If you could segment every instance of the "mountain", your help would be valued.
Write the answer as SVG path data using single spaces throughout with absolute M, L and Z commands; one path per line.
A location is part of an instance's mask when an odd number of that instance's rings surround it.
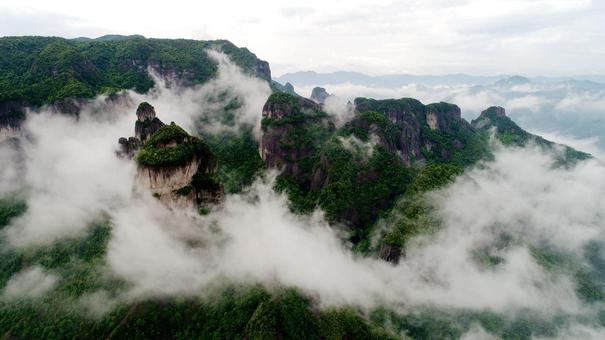
M 268 63 L 259 59 L 246 48 L 239 48 L 225 40 L 203 41 L 179 39 L 149 39 L 136 35 L 134 36 L 106 36 L 89 40 L 78 39 L 72 40 L 54 37 L 0 37 L 0 130 L 4 127 L 18 127 L 24 116 L 24 108 L 53 104 L 57 110 L 70 113 L 77 113 L 79 104 L 82 99 L 89 99 L 99 94 L 111 94 L 123 89 L 132 89 L 140 93 L 146 92 L 155 84 L 148 72 L 151 68 L 161 76 L 187 86 L 203 83 L 215 76 L 217 71 L 217 62 L 208 56 L 206 49 L 214 49 L 222 51 L 246 72 L 267 81 L 272 80 Z
M 605 147 L 605 125 L 602 118 L 602 113 L 605 108 L 605 81 L 600 76 L 546 77 L 542 76 L 526 77 L 517 75 L 473 76 L 460 74 L 436 76 L 410 75 L 389 75 L 371 76 L 359 73 L 343 72 L 324 73 L 306 72 L 297 72 L 279 76 L 277 80 L 283 82 L 291 82 L 299 92 L 310 92 L 313 87 L 322 86 L 329 92 L 347 100 L 352 100 L 356 97 L 370 97 L 380 99 L 404 97 L 413 97 L 425 102 L 453 102 L 460 106 L 463 116 L 469 120 L 476 118 L 485 107 L 492 105 L 506 107 L 509 116 L 526 129 L 581 139 L 594 140 L 601 147 Z
M 324 104 L 326 100 L 330 95 L 326 90 L 325 88 L 319 87 L 314 87 L 311 93 L 310 99 L 314 101 L 319 104 Z
M 294 95 L 298 95 L 295 91 L 293 85 L 289 83 L 285 83 L 285 85 L 283 85 L 278 82 L 273 80 L 271 83 L 271 85 L 274 91 L 276 91 L 288 93 Z
M 114 35 L 110 34 L 108 35 L 104 35 L 96 38 L 80 37 L 71 39 L 69 40 L 78 41 L 118 41 L 134 39 L 145 39 L 145 37 L 141 35 Z
M 459 106 L 444 102 L 425 105 L 412 98 L 378 100 L 367 98 L 355 98 L 355 116 L 342 127 L 336 127 L 333 117 L 327 114 L 321 105 L 308 99 L 284 93 L 273 93 L 263 107 L 262 134 L 260 152 L 267 167 L 281 170 L 276 187 L 287 192 L 294 211 L 309 212 L 320 206 L 329 221 L 346 225 L 352 232 L 351 242 L 358 244 L 369 242 L 368 237 L 379 215 L 391 209 L 396 200 L 405 195 L 416 179 L 424 176 L 423 170 L 437 171 L 433 180 L 443 184 L 455 174 L 483 159 L 489 159 L 491 154 L 489 143 L 492 128 L 496 129 L 498 138 L 503 144 L 523 146 L 531 142 L 552 149 L 555 144 L 526 132 L 508 118 L 502 108 L 489 108 L 471 124 L 462 118 Z M 587 154 L 566 147 L 561 163 L 588 158 Z M 419 191 L 435 188 L 431 185 Z M 439 165 L 436 169 L 427 165 Z
M 571 168 L 591 155 L 549 141 L 522 128 L 499 106 L 490 106 L 469 123 L 458 104 L 442 101 L 426 104 L 416 98 L 380 99 L 360 97 L 353 99 L 351 119 L 339 120 L 322 102 L 328 91 L 319 87 L 311 100 L 295 94 L 293 84 L 272 81 L 267 63 L 225 41 L 162 40 L 133 36 L 109 36 L 91 40 L 31 37 L 0 39 L 0 55 L 3 116 L 4 126 L 20 127 L 24 107 L 52 104 L 59 110 L 101 94 L 128 88 L 145 93 L 153 84 L 148 67 L 182 85 L 201 84 L 216 76 L 219 67 L 203 50 L 219 47 L 245 71 L 270 84 L 273 93 L 263 92 L 258 106 L 252 106 L 253 121 L 236 121 L 245 104 L 244 95 L 228 97 L 229 88 L 215 87 L 216 96 L 196 106 L 188 132 L 175 122 L 164 123 L 157 116 L 152 95 L 138 105 L 131 136 L 113 140 L 116 126 L 106 122 L 110 130 L 90 137 L 82 132 L 61 141 L 51 138 L 47 151 L 21 155 L 49 160 L 34 171 L 54 185 L 39 189 L 39 179 L 23 189 L 0 197 L 0 333 L 5 338 L 109 338 L 332 339 L 459 338 L 479 325 L 492 335 L 514 339 L 556 335 L 558 325 L 579 318 L 578 314 L 543 316 L 526 307 L 520 313 L 451 305 L 447 295 L 437 296 L 448 307 L 432 302 L 426 305 L 399 297 L 398 285 L 407 285 L 406 262 L 414 258 L 409 242 L 418 235 L 422 244 L 450 222 L 437 212 L 432 195 L 459 180 L 473 182 L 468 192 L 457 191 L 450 198 L 462 210 L 467 202 L 457 200 L 460 195 L 474 195 L 487 185 L 467 178 L 469 172 L 491 169 L 495 149 L 532 147 L 558 154 L 554 169 Z M 476 246 L 454 254 L 471 260 L 474 276 L 508 279 L 507 251 L 516 255 L 511 266 L 532 272 L 555 267 L 549 274 L 564 276 L 566 292 L 577 295 L 596 311 L 605 299 L 600 243 L 585 249 L 592 268 L 576 255 L 560 254 L 544 245 L 517 238 L 502 218 L 487 226 L 500 232 L 494 245 L 486 231 Z M 16 248 L 8 239 L 36 206 L 44 215 L 33 220 L 36 227 L 65 213 L 70 207 L 49 204 L 69 198 L 74 192 L 86 197 L 96 190 L 110 193 L 99 212 L 85 204 L 82 229 L 54 242 Z M 432 294 L 450 283 L 436 276 L 431 256 L 419 270 L 421 279 L 410 286 L 411 295 Z M 0 141 L 0 155 L 6 167 L 15 159 L 5 156 L 6 146 L 18 151 L 49 140 L 34 134 Z M 247 249 L 226 261 L 228 269 L 208 284 L 205 275 L 222 262 L 222 246 L 268 251 L 268 257 L 256 257 Z M 124 203 L 110 188 L 114 179 L 119 185 L 118 162 L 134 180 L 123 190 L 138 199 Z M 60 148 L 88 163 L 109 158 L 115 168 L 75 165 L 61 159 Z M 341 294 L 350 282 L 370 292 L 368 306 Z M 476 243 L 466 228 L 462 240 L 447 232 L 431 253 L 459 243 Z M 232 280 L 222 276 L 269 260 L 276 259 L 268 269 L 262 267 L 260 280 L 246 272 Z M 80 188 L 76 182 L 59 182 L 56 170 L 89 183 L 97 175 L 109 180 Z M 79 125 L 56 115 L 61 126 L 37 122 L 55 129 L 55 137 Z M 339 72 L 329 77 L 372 82 L 375 78 L 356 73 Z M 529 84 L 526 78 L 505 77 L 499 86 L 506 89 Z M 501 79 L 452 75 L 448 81 L 497 82 Z M 337 299 L 326 300 L 314 290 L 306 290 L 308 282 L 318 283 Z M 490 295 L 501 296 L 509 287 L 481 283 Z M 59 190 L 53 200 L 32 201 L 28 195 L 44 193 Z M 418 76 L 384 76 L 381 81 L 394 85 Z M 254 182 L 264 183 L 274 201 L 262 206 L 264 195 Z M 448 275 L 464 275 L 463 269 L 444 260 Z M 470 220 L 486 218 L 479 205 L 470 207 Z M 480 290 L 463 279 L 453 290 Z M 284 245 L 292 232 L 304 235 L 290 247 Z M 336 259 L 326 272 L 319 268 L 331 255 Z M 553 189 L 551 184 L 537 188 L 541 198 Z M 98 153 L 114 146 L 119 158 Z M 527 268 L 518 263 L 526 258 L 537 259 Z M 157 264 L 160 269 L 151 276 L 145 267 Z M 276 268 L 286 263 L 286 281 Z M 91 142 L 108 136 L 96 150 Z M 221 130 L 212 124 L 217 115 L 223 124 Z M 187 288 L 184 293 L 171 291 L 172 285 Z M 116 262 L 128 273 L 111 271 Z M 119 246 L 127 248 L 122 257 L 114 254 Z M 275 225 L 279 233 L 272 235 L 266 225 Z M 524 276 L 513 277 L 529 289 Z M 232 217 L 230 230 L 220 222 Z M 326 236 L 329 252 L 320 252 Z M 554 224 L 552 208 L 545 223 Z M 586 317 L 602 320 L 600 311 Z M 423 79 L 428 83 L 442 81 L 430 76 Z M 238 209 L 254 212 L 241 218 Z M 317 74 L 303 73 L 300 81 Z M 392 275 L 393 270 L 402 270 L 404 276 Z M 524 203 L 504 202 L 513 208 Z M 205 283 L 200 290 L 197 284 L 201 276 Z M 521 218 L 519 229 L 529 228 Z M 323 254 L 319 261 L 309 253 Z M 152 284 L 161 277 L 162 287 Z M 290 255 L 299 266 L 287 262 Z M 104 125 L 94 121 L 94 130 Z M 169 109 L 182 110 L 177 103 Z M 364 266 L 373 269 L 366 276 Z
M 411 83 L 427 85 L 444 85 L 464 83 L 477 84 L 490 84 L 507 76 L 474 76 L 462 74 L 440 75 L 417 75 L 405 74 L 383 75 L 373 76 L 357 72 L 343 71 L 339 71 L 327 73 L 319 73 L 312 71 L 299 71 L 301 72 L 287 73 L 274 79 L 282 83 L 289 82 L 298 86 L 310 86 L 349 83 L 371 86 L 400 86 Z

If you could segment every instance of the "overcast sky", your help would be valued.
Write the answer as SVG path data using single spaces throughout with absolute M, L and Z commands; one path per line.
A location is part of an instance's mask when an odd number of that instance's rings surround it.
M 484 74 L 562 75 L 605 74 L 605 0 L 411 0 L 397 1 L 375 0 L 236 1 L 232 0 L 193 1 L 174 0 L 165 2 L 112 0 L 92 1 L 3 0 L 0 4 L 0 35 L 54 35 L 68 37 L 88 36 L 93 37 L 105 34 L 141 34 L 148 37 L 210 39 L 228 39 L 240 46 L 246 46 L 261 58 L 270 61 L 274 77 L 290 71 L 305 70 L 325 71 L 350 70 L 374 74 L 402 73 L 429 74 L 459 73 Z

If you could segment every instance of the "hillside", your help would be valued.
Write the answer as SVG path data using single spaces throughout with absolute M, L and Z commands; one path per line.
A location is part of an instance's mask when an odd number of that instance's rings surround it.
M 25 107 L 37 107 L 47 104 L 55 104 L 60 111 L 77 112 L 77 105 L 68 99 L 89 99 L 99 94 L 111 94 L 123 89 L 132 89 L 142 94 L 155 85 L 148 72 L 149 67 L 163 77 L 176 80 L 179 84 L 186 85 L 201 84 L 215 76 L 217 71 L 217 63 L 206 54 L 206 49 L 220 50 L 230 57 L 232 61 L 246 72 L 267 81 L 272 80 L 268 63 L 259 59 L 246 48 L 239 48 L 225 40 L 205 41 L 178 39 L 148 39 L 141 36 L 109 36 L 96 39 L 75 39 L 71 40 L 54 37 L 0 37 L 0 128 L 4 126 L 17 126 L 24 118 L 23 111 Z

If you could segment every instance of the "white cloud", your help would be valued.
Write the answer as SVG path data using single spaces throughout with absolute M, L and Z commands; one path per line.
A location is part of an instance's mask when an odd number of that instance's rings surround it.
M 50 291 L 55 285 L 58 279 L 57 276 L 38 266 L 33 266 L 22 271 L 12 276 L 6 285 L 3 292 L 3 296 L 8 299 L 29 298 L 36 298 Z
M 545 273 L 523 243 L 498 251 L 504 262 L 493 269 L 487 269 L 473 261 L 472 252 L 496 241 L 501 232 L 511 233 L 532 244 L 545 242 L 574 253 L 579 252 L 588 241 L 603 238 L 602 198 L 605 194 L 603 165 L 592 160 L 571 170 L 551 168 L 552 157 L 531 150 L 504 150 L 497 153 L 496 161 L 468 173 L 454 184 L 432 196 L 445 223 L 444 229 L 434 237 L 412 243 L 404 260 L 396 267 L 375 259 L 356 257 L 345 247 L 337 234 L 317 215 L 307 218 L 291 214 L 283 197 L 273 192 L 270 183 L 256 183 L 248 194 L 227 197 L 225 204 L 204 218 L 195 218 L 165 212 L 145 204 L 115 213 L 115 236 L 110 243 L 109 262 L 116 272 L 135 284 L 140 293 L 192 293 L 221 278 L 237 282 L 259 282 L 271 287 L 277 283 L 297 287 L 319 298 L 323 304 L 352 304 L 370 307 L 386 304 L 392 307 L 427 305 L 448 308 L 488 309 L 500 312 L 526 308 L 550 315 L 557 312 L 579 313 L 584 309 L 577 299 L 570 277 Z M 195 240 L 196 246 L 188 246 L 186 240 Z
M 242 105 L 236 112 L 233 129 L 237 129 L 243 124 L 250 124 L 260 131 L 260 113 L 263 105 L 270 92 L 267 84 L 243 74 L 221 54 L 215 52 L 211 55 L 219 60 L 219 73 L 217 78 L 200 87 L 183 89 L 166 87 L 164 82 L 158 79 L 158 86 L 146 96 L 127 91 L 123 102 L 107 104 L 104 97 L 100 97 L 86 106 L 78 119 L 53 113 L 45 107 L 40 114 L 30 113 L 24 127 L 25 134 L 30 138 L 22 138 L 22 154 L 27 155 L 21 170 L 14 160 L 17 155 L 14 150 L 5 145 L 0 148 L 0 156 L 6 157 L 4 163 L 9 165 L 0 172 L 0 192 L 5 193 L 19 189 L 18 180 L 24 181 L 24 188 L 28 203 L 28 210 L 24 215 L 13 220 L 11 225 L 5 231 L 13 245 L 48 244 L 59 238 L 67 236 L 78 236 L 85 231 L 88 223 L 93 221 L 103 214 L 122 205 L 131 198 L 135 168 L 133 163 L 115 157 L 118 137 L 133 135 L 136 106 L 139 102 L 147 101 L 154 105 L 159 118 L 166 122 L 175 121 L 192 133 L 199 118 L 226 104 L 231 98 L 239 98 Z M 201 128 L 215 130 L 226 128 L 218 122 L 212 121 Z M 227 89 L 231 91 L 229 96 L 220 101 L 215 98 Z
M 155 106 L 161 119 L 193 126 L 204 110 L 206 92 L 202 86 L 184 93 L 161 88 L 146 96 L 130 94 L 132 99 L 106 108 L 99 99 L 84 111 L 78 121 L 46 112 L 39 115 L 29 115 L 26 127 L 30 137 L 22 146 L 28 157 L 24 174 L 28 212 L 14 221 L 8 230 L 9 240 L 16 246 L 47 244 L 56 239 L 74 236 L 85 229 L 93 217 L 103 214 L 112 221 L 112 232 L 106 257 L 108 271 L 133 284 L 124 298 L 137 298 L 153 295 L 195 294 L 225 281 L 263 284 L 269 288 L 279 285 L 294 286 L 317 298 L 324 305 L 352 304 L 368 308 L 384 305 L 402 311 L 425 306 L 495 311 L 505 313 L 525 309 L 548 315 L 560 312 L 580 315 L 588 309 L 577 298 L 571 278 L 564 273 L 547 273 L 532 256 L 528 246 L 544 242 L 571 253 L 579 254 L 588 241 L 604 239 L 605 167 L 594 159 L 570 169 L 552 167 L 552 157 L 534 149 L 497 150 L 494 161 L 468 171 L 453 184 L 429 196 L 436 206 L 438 215 L 444 222 L 443 229 L 432 236 L 421 237 L 411 242 L 404 259 L 397 265 L 353 254 L 337 231 L 328 225 L 319 212 L 310 217 L 291 214 L 285 198 L 273 191 L 271 179 L 257 182 L 244 194 L 227 196 L 225 202 L 203 217 L 189 210 L 167 208 L 148 196 L 134 192 L 134 164 L 116 159 L 114 151 L 118 137 L 131 135 L 135 107 L 139 100 L 148 100 Z M 478 248 L 491 247 L 504 231 L 523 241 L 496 251 L 503 261 L 493 268 L 486 268 L 472 258 Z M 240 114 L 243 122 L 260 117 L 258 90 L 241 90 L 243 98 L 254 97 Z M 105 312 L 93 308 L 104 295 L 100 291 L 78 301 L 93 314 Z M 469 95 L 464 87 L 441 87 L 436 88 L 453 96 Z M 411 85 L 405 89 L 418 93 L 429 90 Z M 48 282 L 45 278 L 34 280 L 27 273 L 28 282 Z
M 420 74 L 467 73 L 518 73 L 555 75 L 577 73 L 605 73 L 601 62 L 603 33 L 601 27 L 605 14 L 601 2 L 584 0 L 560 1 L 479 0 L 446 2 L 440 0 L 426 1 L 336 1 L 328 2 L 316 0 L 283 3 L 273 0 L 260 4 L 231 0 L 213 3 L 210 11 L 207 4 L 193 1 L 176 1 L 170 6 L 151 5 L 147 6 L 110 0 L 100 3 L 75 3 L 67 1 L 7 0 L 0 5 L 3 21 L 13 23 L 4 30 L 8 34 L 56 34 L 74 37 L 97 32 L 131 34 L 137 33 L 155 37 L 191 38 L 200 36 L 228 39 L 242 46 L 247 46 L 258 55 L 276 65 L 292 65 L 285 69 L 275 70 L 275 75 L 288 70 L 315 69 L 322 71 L 344 69 L 352 69 L 372 73 L 390 73 L 399 72 Z M 53 26 L 47 22 L 58 22 L 62 25 Z M 71 18 L 66 25 L 64 18 Z

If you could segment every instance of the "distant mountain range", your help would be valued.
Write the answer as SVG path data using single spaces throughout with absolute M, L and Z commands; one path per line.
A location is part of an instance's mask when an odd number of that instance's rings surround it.
M 338 84 L 347 82 L 358 84 L 377 86 L 399 86 L 412 83 L 430 86 L 435 85 L 454 85 L 458 84 L 487 85 L 506 79 L 510 79 L 523 82 L 530 79 L 525 77 L 510 75 L 479 76 L 464 74 L 428 75 L 398 74 L 373 76 L 362 73 L 349 71 L 340 71 L 325 73 L 320 73 L 312 71 L 299 71 L 301 72 L 287 73 L 273 79 L 283 84 L 288 83 L 300 86 L 322 85 L 329 84 Z M 576 81 L 590 83 L 601 83 L 605 84 L 605 75 L 581 75 L 569 77 L 546 77 L 542 76 L 531 78 L 531 81 L 544 82 L 555 82 Z

